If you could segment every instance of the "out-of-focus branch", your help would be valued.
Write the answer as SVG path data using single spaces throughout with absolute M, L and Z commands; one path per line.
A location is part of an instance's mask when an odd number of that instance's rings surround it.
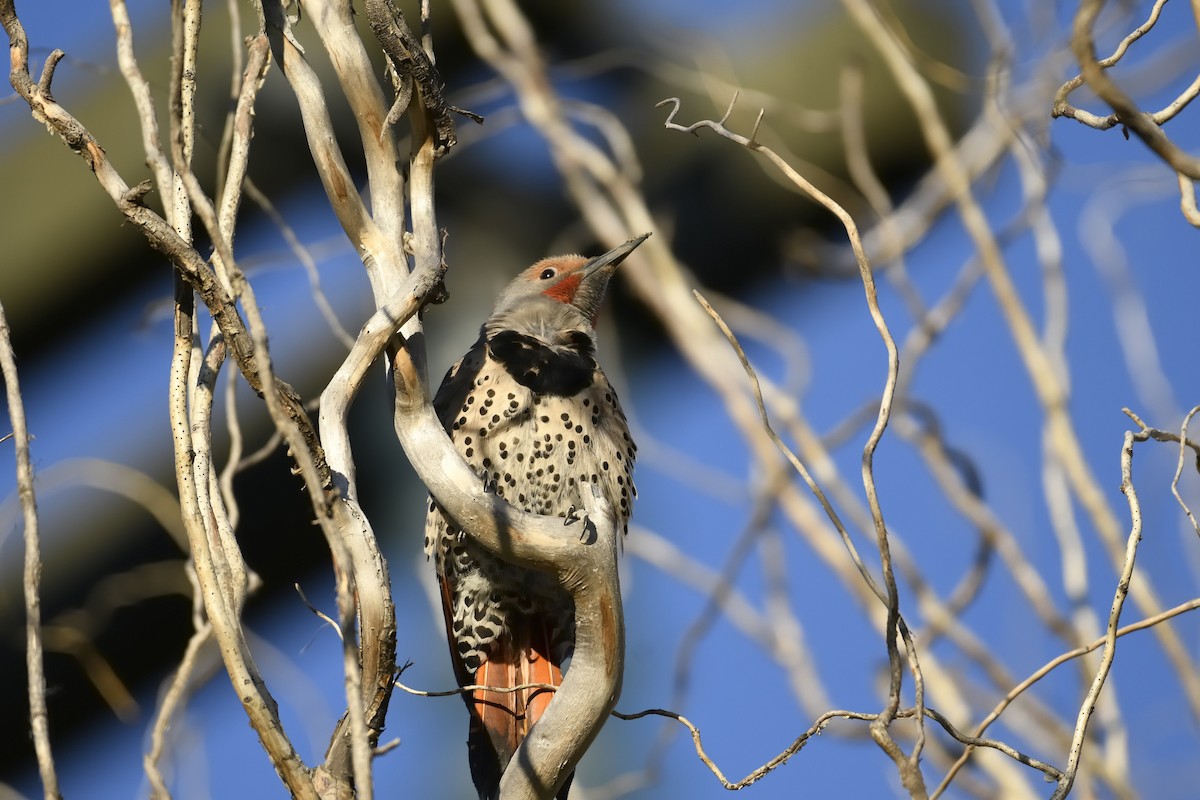
M 117 612 L 124 608 L 153 599 L 175 595 L 191 596 L 191 590 L 184 573 L 183 561 L 175 559 L 140 565 L 129 570 L 105 577 L 89 591 L 84 601 L 75 609 L 58 614 L 45 624 L 45 645 L 47 650 L 61 652 L 73 657 L 117 717 L 126 722 L 133 722 L 138 712 L 138 703 L 100 649 L 98 640 Z
M 24 547 L 24 571 L 23 584 L 26 624 L 26 670 L 31 732 L 44 794 L 47 800 L 61 798 L 49 735 L 49 718 L 46 703 L 46 685 L 44 668 L 40 598 L 41 550 L 33 468 L 30 453 L 30 434 L 26 424 L 24 406 L 6 314 L 0 304 L 0 370 L 3 376 L 16 460 L 16 476 L 23 517 Z M 9 10 L 0 4 L 0 17 Z M 10 20 L 4 17 L 5 27 L 9 28 Z M 13 15 L 12 22 L 21 30 Z
M 1002 311 L 1045 415 L 1044 427 L 1047 444 L 1062 467 L 1074 494 L 1092 521 L 1115 570 L 1119 570 L 1123 559 L 1120 527 L 1087 460 L 1070 415 L 1067 386 L 1040 341 L 1034 325 L 1011 276 L 997 238 L 975 194 L 966 168 L 956 158 L 949 130 L 938 112 L 930 86 L 916 71 L 903 48 L 880 22 L 867 0 L 842 0 L 843 5 L 874 47 L 878 49 L 912 107 L 936 167 L 951 191 L 963 224 L 977 250 L 986 275 Z M 1194 713 L 1200 714 L 1200 687 L 1191 658 L 1176 632 L 1163 625 L 1154 630 L 1186 691 Z M 1149 617 L 1163 608 L 1150 581 L 1137 581 L 1129 588 L 1139 609 Z
M 777 614 L 775 609 L 760 611 L 722 575 L 702 563 L 661 535 L 641 527 L 635 527 L 624 546 L 626 553 L 639 558 L 695 590 L 710 601 L 732 626 L 776 660 L 778 664 L 787 670 L 794 693 L 806 709 L 811 706 L 828 707 L 827 692 L 805 646 L 799 629 L 793 630 L 785 625 L 791 615 Z M 685 663 L 689 660 L 684 655 L 676 663 Z
M 927 235 L 944 210 L 955 202 L 954 188 L 939 170 L 933 170 L 922 176 L 915 186 L 884 219 L 864 228 L 862 235 L 864 248 L 874 264 L 888 264 L 914 247 Z M 1016 136 L 1016 126 L 1045 111 L 1039 102 L 1043 95 L 1034 91 L 1026 91 L 1011 98 L 1004 109 L 986 103 L 974 125 L 952 145 L 955 158 L 963 166 L 972 182 L 994 169 L 1011 147 Z M 853 253 L 842 243 L 813 245 L 802 243 L 793 246 L 789 255 L 801 263 L 839 271 L 848 269 L 857 271 Z
M 353 346 L 354 338 L 345 328 L 331 304 L 322 286 L 321 279 L 313 249 L 301 241 L 293 227 L 287 221 L 269 197 L 251 180 L 247 176 L 243 187 L 245 194 L 273 223 L 297 262 L 302 266 L 308 279 L 312 298 L 330 330 L 337 340 L 348 349 Z
M 61 460 L 38 471 L 38 491 L 44 495 L 51 492 L 66 491 L 74 487 L 85 486 L 122 496 L 148 513 L 179 547 L 182 553 L 187 551 L 187 541 L 179 517 L 179 502 L 172 492 L 147 473 L 108 459 L 80 457 Z M 0 510 L 4 518 L 8 518 L 9 508 L 7 499 Z

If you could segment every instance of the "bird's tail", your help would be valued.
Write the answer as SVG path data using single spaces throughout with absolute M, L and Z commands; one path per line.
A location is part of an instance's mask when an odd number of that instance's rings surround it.
M 553 647 L 554 626 L 545 618 L 533 617 L 522 620 L 499 637 L 489 646 L 487 656 L 472 676 L 467 670 L 452 645 L 452 658 L 460 685 L 482 686 L 463 695 L 470 713 L 468 751 L 471 774 L 481 800 L 493 800 L 498 794 L 501 776 L 520 744 L 543 714 L 553 697 L 553 690 L 545 688 L 513 689 L 528 684 L 562 685 L 562 671 Z M 557 800 L 566 800 L 574 773 L 567 778 L 557 795 Z
M 550 641 L 551 628 L 535 619 L 534 624 L 513 632 L 513 637 L 502 637 L 494 643 L 488 657 L 477 670 L 473 680 L 476 685 L 487 687 L 473 690 L 466 699 L 471 715 L 468 745 L 472 774 L 481 798 L 492 797 L 498 788 L 500 777 L 520 744 L 543 714 L 553 696 L 553 691 L 544 688 L 496 691 L 529 684 L 562 685 L 562 671 L 554 661 Z M 571 780 L 569 776 L 557 797 L 566 800 Z

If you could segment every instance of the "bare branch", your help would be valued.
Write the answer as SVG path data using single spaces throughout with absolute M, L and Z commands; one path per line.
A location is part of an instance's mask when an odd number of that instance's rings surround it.
M 1141 540 L 1142 520 L 1140 503 L 1132 479 L 1132 464 L 1133 450 L 1136 434 L 1128 430 L 1125 436 L 1121 459 L 1122 490 L 1128 501 L 1131 520 L 1131 531 L 1127 540 L 1125 560 L 1120 573 L 1109 617 L 1102 658 L 1094 678 L 1080 709 L 1067 765 L 1063 775 L 1059 779 L 1051 800 L 1060 800 L 1070 792 L 1080 760 L 1088 724 L 1110 670 L 1115 653 L 1120 617 L 1128 591 L 1133 572 L 1138 545 Z
M 49 735 L 49 720 L 46 703 L 46 684 L 44 671 L 40 597 L 41 557 L 38 516 L 30 449 L 30 434 L 26 424 L 24 407 L 7 318 L 0 304 L 0 364 L 6 389 L 6 396 L 16 460 L 16 475 L 23 516 L 24 548 L 24 573 L 23 584 L 26 624 L 26 665 L 30 723 L 44 795 L 49 800 L 61 797 Z M 5 16 L 10 9 L 0 5 L 0 16 L 7 30 L 12 23 L 24 38 L 19 24 L 13 15 L 11 20 Z
M 426 117 L 431 121 L 435 149 L 441 152 L 448 151 L 457 142 L 450 108 L 442 95 L 440 78 L 429 55 L 409 29 L 401 12 L 388 0 L 365 0 L 366 12 L 372 29 L 388 57 L 401 84 L 395 104 L 386 117 L 392 122 L 405 112 L 416 88 L 421 88 L 417 95 L 424 106 Z
M 1085 77 L 1080 73 L 1062 85 L 1055 94 L 1052 112 L 1055 116 L 1068 116 L 1092 127 L 1103 129 L 1112 128 L 1118 121 L 1116 114 L 1102 119 L 1074 108 L 1065 99 L 1074 91 L 1085 83 Z M 1151 30 L 1157 24 L 1167 0 L 1155 0 L 1147 20 L 1125 36 L 1110 55 L 1096 62 L 1097 66 L 1104 69 L 1114 66 L 1123 58 L 1130 46 Z

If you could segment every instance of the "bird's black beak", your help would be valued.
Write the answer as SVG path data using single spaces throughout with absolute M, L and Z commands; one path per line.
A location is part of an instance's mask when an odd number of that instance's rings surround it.
M 605 293 L 608 282 L 617 268 L 627 256 L 651 235 L 649 232 L 629 240 L 615 248 L 586 262 L 576 274 L 580 275 L 582 280 L 574 295 L 573 304 L 594 322 Z
M 579 270 L 584 281 L 588 281 L 596 273 L 606 274 L 605 280 L 613 274 L 617 266 L 635 249 L 652 234 L 646 233 L 640 236 L 631 239 L 611 250 L 590 260 Z

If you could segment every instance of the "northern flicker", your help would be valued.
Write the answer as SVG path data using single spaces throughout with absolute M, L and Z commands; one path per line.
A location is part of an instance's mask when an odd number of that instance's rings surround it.
M 489 489 L 523 511 L 565 517 L 583 509 L 583 492 L 597 485 L 625 533 L 635 493 L 632 476 L 636 450 L 618 399 L 595 358 L 595 322 L 609 280 L 620 263 L 650 234 L 645 234 L 591 260 L 573 254 L 543 259 L 520 273 L 500 294 L 474 345 L 447 373 L 433 401 L 441 421 L 460 452 Z M 530 683 L 561 684 L 563 661 L 571 655 L 575 637 L 573 600 L 547 575 L 513 566 L 487 552 L 455 528 L 431 499 L 425 529 L 425 550 L 434 560 L 439 578 L 452 660 L 458 682 L 500 688 Z M 481 799 L 495 798 L 503 771 L 519 745 L 553 698 L 547 689 L 505 693 L 477 690 L 464 694 L 470 715 L 468 747 L 472 776 Z M 566 800 L 570 777 L 557 796 Z

